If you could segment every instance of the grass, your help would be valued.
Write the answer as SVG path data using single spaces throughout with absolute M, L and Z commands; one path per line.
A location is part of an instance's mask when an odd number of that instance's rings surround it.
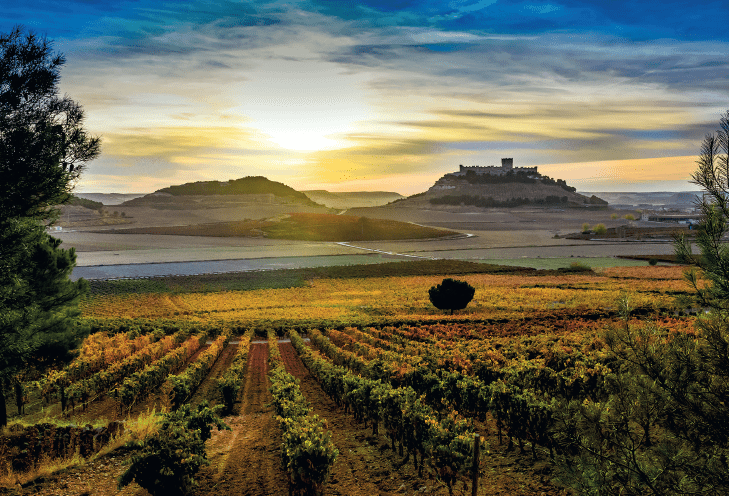
M 90 296 L 107 294 L 116 295 L 143 293 L 204 293 L 220 291 L 240 291 L 305 287 L 309 281 L 316 279 L 334 279 L 405 276 L 484 274 L 510 274 L 537 275 L 534 271 L 574 271 L 572 265 L 579 264 L 578 269 L 649 265 L 647 260 L 637 260 L 611 257 L 579 258 L 530 258 L 477 260 L 469 261 L 445 259 L 389 262 L 379 258 L 377 263 L 306 268 L 185 276 L 173 276 L 126 280 L 90 280 Z
M 87 460 L 76 453 L 70 457 L 51 459 L 46 458 L 39 460 L 36 466 L 30 470 L 23 472 L 16 472 L 11 469 L 0 475 L 0 488 L 5 488 L 9 489 L 28 484 L 31 481 L 48 476 L 69 468 L 85 464 Z
M 131 441 L 141 440 L 158 432 L 160 418 L 154 408 L 132 419 L 128 419 L 124 425 L 125 429 L 123 433 L 109 440 L 107 444 L 88 458 L 84 458 L 77 452 L 68 457 L 60 458 L 44 458 L 39 460 L 32 469 L 22 472 L 16 472 L 10 468 L 0 475 L 0 488 L 14 488 L 20 485 L 26 485 L 38 479 L 49 476 L 70 468 L 80 466 L 108 455 Z M 5 428 L 4 433 L 13 425 L 19 425 L 26 428 L 44 422 L 25 423 L 21 421 L 13 422 Z M 53 423 L 59 426 L 71 425 L 71 423 L 54 419 L 48 419 L 48 423 Z M 91 424 L 97 426 L 98 422 Z
M 94 456 L 100 457 L 131 441 L 142 440 L 149 436 L 156 434 L 159 431 L 160 419 L 159 413 L 165 413 L 165 409 L 159 412 L 152 408 L 132 419 L 128 419 L 124 424 L 125 430 L 121 435 L 113 439 Z
M 294 269 L 287 269 L 187 276 L 175 276 L 128 280 L 90 280 L 90 296 L 109 294 L 117 295 L 143 293 L 177 293 L 231 291 L 304 287 L 309 280 L 331 278 L 335 279 L 398 276 L 427 275 L 452 275 L 486 273 L 492 274 L 532 272 L 533 269 L 456 260 L 420 260 L 416 261 L 404 261 Z
M 0 429 L 0 435 L 5 436 L 14 429 L 31 427 L 40 424 L 51 424 L 57 427 L 77 427 L 76 422 L 69 419 L 63 419 L 49 415 L 44 415 L 43 417 L 37 418 L 31 421 L 23 418 L 22 417 L 11 420 L 4 428 Z M 88 421 L 84 425 L 88 424 L 95 428 L 105 426 L 107 423 L 106 419 L 99 418 L 92 421 Z

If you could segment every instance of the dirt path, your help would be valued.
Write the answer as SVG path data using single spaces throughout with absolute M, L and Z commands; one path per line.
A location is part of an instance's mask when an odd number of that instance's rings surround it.
M 204 400 L 208 400 L 211 405 L 216 405 L 220 397 L 217 385 L 217 379 L 221 377 L 230 366 L 238 350 L 237 342 L 241 338 L 235 337 L 236 344 L 228 344 L 221 353 L 208 374 L 196 391 L 190 401 L 191 405 L 196 406 Z
M 302 392 L 313 408 L 313 413 L 326 420 L 332 433 L 332 439 L 340 454 L 334 466 L 329 482 L 324 489 L 326 495 L 363 495 L 410 494 L 423 488 L 425 494 L 433 494 L 433 490 L 438 491 L 435 481 L 418 478 L 410 463 L 403 467 L 399 467 L 400 456 L 393 456 L 386 439 L 372 435 L 372 430 L 355 421 L 353 416 L 345 413 L 326 395 L 312 375 L 308 371 L 299 358 L 290 342 L 278 343 L 287 371 L 299 379 Z
M 197 495 L 229 495 L 276 496 L 289 494 L 286 476 L 281 466 L 280 453 L 281 433 L 270 406 L 272 399 L 268 390 L 268 347 L 266 343 L 259 344 L 251 344 L 246 378 L 239 415 L 225 418 L 232 431 L 216 432 L 207 443 L 207 450 L 211 465 L 200 472 Z

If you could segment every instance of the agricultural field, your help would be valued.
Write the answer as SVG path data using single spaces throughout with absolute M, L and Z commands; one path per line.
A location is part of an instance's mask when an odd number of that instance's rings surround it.
M 604 336 L 608 329 L 657 325 L 669 335 L 694 332 L 695 310 L 680 302 L 692 293 L 679 266 L 606 267 L 598 269 L 540 270 L 471 264 L 412 263 L 349 271 L 302 271 L 289 275 L 290 287 L 282 287 L 269 277 L 236 286 L 227 274 L 198 287 L 197 283 L 98 283 L 82 304 L 81 324 L 90 330 L 77 357 L 67 366 L 42 376 L 18 376 L 16 394 L 6 397 L 6 409 L 11 418 L 0 452 L 0 481 L 7 494 L 69 495 L 148 495 L 135 481 L 118 490 L 116 483 L 142 448 L 128 442 L 164 438 L 160 412 L 203 411 L 206 404 L 217 405 L 227 428 L 213 428 L 204 446 L 208 462 L 196 473 L 194 494 L 279 495 L 309 487 L 330 495 L 425 494 L 471 494 L 471 464 L 475 439 L 479 439 L 479 495 L 575 495 L 558 480 L 554 458 L 560 446 L 551 434 L 560 400 L 599 401 L 616 363 Z M 450 315 L 430 305 L 428 289 L 452 275 L 476 288 L 469 306 Z M 629 301 L 631 313 L 622 312 L 619 302 Z
M 280 216 L 274 220 L 251 220 L 209 223 L 180 226 L 143 227 L 135 228 L 117 229 L 111 232 L 123 234 L 144 234 L 224 237 L 265 237 L 273 239 L 282 239 L 308 241 L 360 241 L 383 240 L 428 239 L 458 235 L 459 233 L 447 230 L 422 226 L 410 223 L 391 220 L 373 219 L 362 216 L 340 215 L 321 213 L 295 212 Z

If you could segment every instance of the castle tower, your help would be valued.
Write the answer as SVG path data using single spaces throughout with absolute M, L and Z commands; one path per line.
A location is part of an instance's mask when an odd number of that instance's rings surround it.
M 513 168 L 513 158 L 502 158 L 502 169 L 507 172 L 512 170 Z

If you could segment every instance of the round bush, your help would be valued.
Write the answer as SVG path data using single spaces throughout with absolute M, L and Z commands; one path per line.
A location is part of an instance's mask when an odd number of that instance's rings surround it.
M 446 278 L 439 284 L 430 288 L 428 292 L 431 303 L 437 308 L 441 310 L 451 310 L 451 315 L 456 310 L 464 309 L 472 299 L 475 293 L 475 289 L 471 285 L 464 281 L 455 280 L 450 278 Z

